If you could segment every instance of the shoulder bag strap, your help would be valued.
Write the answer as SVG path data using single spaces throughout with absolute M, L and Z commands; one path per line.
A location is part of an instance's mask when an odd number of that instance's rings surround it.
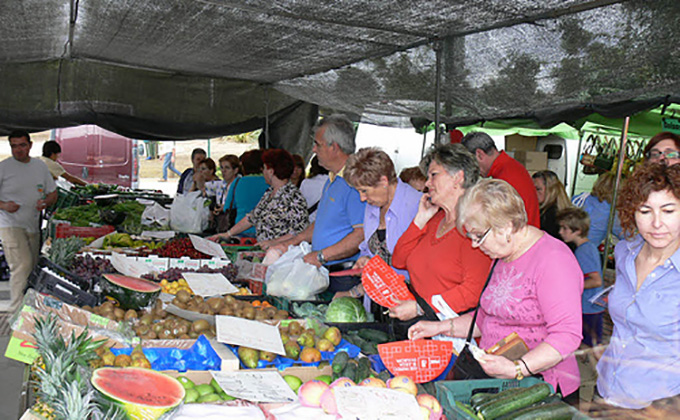
M 468 334 L 466 340 L 465 346 L 468 346 L 471 342 L 476 321 L 479 307 L 479 302 L 474 312 L 474 313 Z M 498 261 L 496 258 L 493 263 L 481 293 L 480 294 L 480 301 L 482 295 L 488 284 L 492 276 L 495 267 Z
M 241 178 L 239 176 L 238 178 L 234 180 L 234 183 L 232 191 L 232 197 L 228 210 L 232 210 L 234 205 L 235 197 L 235 191 L 239 181 L 240 181 Z

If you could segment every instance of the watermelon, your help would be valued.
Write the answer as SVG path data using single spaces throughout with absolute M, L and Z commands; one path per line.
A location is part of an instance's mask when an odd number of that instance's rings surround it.
M 94 388 L 101 394 L 103 401 L 120 407 L 125 414 L 127 419 L 134 420 L 155 420 L 176 410 L 185 397 L 185 390 L 179 381 L 165 374 L 149 369 L 129 367 L 125 368 L 105 367 L 94 370 L 91 381 Z
M 342 323 L 367 322 L 367 315 L 363 306 L 359 300 L 351 297 L 342 297 L 332 301 L 329 305 L 325 315 L 326 322 Z
M 159 284 L 139 278 L 115 274 L 104 274 L 103 279 L 102 286 L 105 296 L 109 297 L 117 301 L 120 307 L 124 309 L 132 309 L 136 310 L 150 305 L 160 294 L 161 288 Z

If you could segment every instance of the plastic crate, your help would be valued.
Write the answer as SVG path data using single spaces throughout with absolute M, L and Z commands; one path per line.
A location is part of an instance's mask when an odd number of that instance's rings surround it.
M 66 224 L 57 224 L 55 231 L 55 238 L 82 237 L 91 237 L 98 238 L 115 231 L 115 226 L 107 225 L 99 227 L 83 227 L 73 226 Z
M 441 404 L 448 419 L 479 420 L 470 416 L 458 408 L 455 403 L 457 400 L 468 405 L 472 396 L 478 393 L 498 393 L 508 389 L 521 387 L 526 388 L 545 382 L 540 379 L 532 377 L 528 377 L 519 381 L 515 379 L 491 379 L 448 381 L 440 381 L 435 384 L 437 392 L 437 398 Z M 550 384 L 551 391 L 555 391 Z
M 93 284 L 75 275 L 45 258 L 41 257 L 38 264 L 29 276 L 28 284 L 38 292 L 51 295 L 66 303 L 79 306 L 88 305 L 92 307 L 98 305 L 99 299 L 93 291 Z

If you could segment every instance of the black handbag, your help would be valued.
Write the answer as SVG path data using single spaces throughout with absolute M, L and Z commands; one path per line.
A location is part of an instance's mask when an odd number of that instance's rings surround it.
M 451 372 L 448 376 L 455 380 L 486 379 L 490 378 L 490 376 L 486 374 L 478 361 L 474 357 L 469 348 L 471 342 L 476 321 L 479 308 L 479 302 L 473 316 L 464 347 L 458 356 L 452 368 Z M 495 267 L 498 260 L 494 260 L 494 262 L 489 273 L 483 289 L 480 295 L 480 299 L 489 282 Z

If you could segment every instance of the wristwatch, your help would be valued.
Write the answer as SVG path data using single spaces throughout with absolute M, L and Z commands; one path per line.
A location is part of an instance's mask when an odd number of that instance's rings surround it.
M 322 250 L 319 250 L 317 253 L 317 259 L 319 263 L 323 265 L 327 263 L 327 261 L 324 256 Z
M 516 360 L 514 361 L 516 376 L 515 374 L 515 379 L 520 380 L 521 380 L 525 377 L 524 376 L 522 373 L 521 367 L 520 363 Z

